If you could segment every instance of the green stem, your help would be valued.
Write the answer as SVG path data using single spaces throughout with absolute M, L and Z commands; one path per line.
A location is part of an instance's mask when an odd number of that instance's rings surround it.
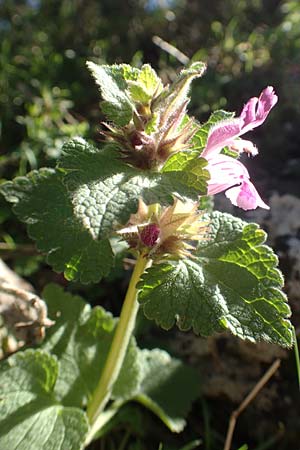
M 98 415 L 96 420 L 90 428 L 87 434 L 85 442 L 85 447 L 86 447 L 95 439 L 99 437 L 98 433 L 118 412 L 124 403 L 123 401 L 115 401 L 111 406 L 100 414 Z
M 293 327 L 294 345 L 294 352 L 295 356 L 296 368 L 298 383 L 299 391 L 300 389 L 300 365 L 299 350 L 298 345 L 296 332 L 295 327 Z
M 120 372 L 126 353 L 130 338 L 132 334 L 135 325 L 135 321 L 139 305 L 136 299 L 137 294 L 136 285 L 145 269 L 151 262 L 147 259 L 143 253 L 138 258 L 130 281 L 123 305 L 121 313 L 115 332 L 109 353 L 102 373 L 99 382 L 87 409 L 87 415 L 92 428 L 98 417 L 104 409 L 110 397 L 113 386 Z

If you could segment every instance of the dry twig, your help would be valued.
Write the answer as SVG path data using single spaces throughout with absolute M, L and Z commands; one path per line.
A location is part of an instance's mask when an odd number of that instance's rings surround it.
M 14 245 L 2 242 L 0 242 L 0 250 L 1 258 L 4 259 L 12 257 L 10 256 L 20 255 L 24 255 L 33 256 L 38 255 L 38 252 L 34 245 L 26 244 L 20 244 Z
M 176 58 L 178 61 L 184 65 L 186 65 L 190 60 L 187 56 L 171 44 L 167 42 L 158 36 L 154 35 L 152 39 L 153 43 L 169 54 Z
M 277 358 L 267 371 L 258 382 L 246 397 L 239 406 L 231 415 L 227 432 L 226 441 L 225 440 L 224 450 L 230 450 L 232 442 L 232 439 L 237 420 L 239 416 L 247 407 L 254 399 L 259 392 L 279 368 L 281 360 Z

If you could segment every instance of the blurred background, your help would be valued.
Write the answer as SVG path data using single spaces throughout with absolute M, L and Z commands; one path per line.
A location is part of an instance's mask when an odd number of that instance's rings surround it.
M 152 64 L 166 82 L 174 77 L 182 65 L 181 60 L 164 50 L 167 42 L 191 59 L 204 60 L 209 66 L 205 76 L 194 83 L 190 110 L 200 121 L 205 120 L 211 110 L 218 108 L 240 111 L 244 103 L 249 97 L 257 95 L 268 84 L 274 85 L 281 101 L 263 128 L 256 132 L 255 138 L 262 141 L 261 147 L 263 154 L 259 161 L 268 170 L 274 170 L 273 176 L 284 175 L 289 176 L 294 169 L 288 159 L 299 169 L 299 135 L 297 125 L 300 113 L 300 6 L 298 1 L 258 0 L 213 0 L 206 2 L 195 0 L 88 0 L 0 0 L 0 61 L 1 175 L 7 177 L 8 169 L 21 173 L 44 164 L 52 164 L 59 154 L 62 141 L 75 133 L 95 139 L 100 119 L 97 90 L 85 66 L 87 58 L 102 63 L 126 62 L 138 66 L 145 62 Z
M 100 63 L 129 63 L 138 67 L 149 62 L 166 83 L 174 78 L 182 66 L 191 60 L 204 60 L 208 66 L 206 75 L 193 83 L 190 113 L 203 123 L 212 110 L 221 108 L 239 113 L 244 103 L 268 85 L 273 85 L 280 99 L 263 126 L 251 134 L 261 153 L 253 160 L 246 161 L 252 177 L 264 199 L 272 205 L 271 213 L 253 213 L 243 218 L 258 221 L 270 234 L 270 243 L 280 255 L 280 265 L 286 276 L 286 287 L 294 313 L 294 324 L 299 327 L 300 257 L 300 122 L 300 3 L 296 0 L 128 0 L 0 0 L 0 180 L 6 180 L 43 166 L 54 166 L 60 154 L 62 143 L 76 134 L 95 142 L 99 141 L 101 116 L 98 91 L 85 65 L 87 59 Z M 202 449 L 219 450 L 222 446 L 230 413 L 247 393 L 277 354 L 277 349 L 264 349 L 260 352 L 224 337 L 208 342 L 188 335 L 176 336 L 176 345 L 148 325 L 142 324 L 141 329 L 147 329 L 145 345 L 151 346 L 156 341 L 192 364 L 201 366 L 200 375 L 203 379 L 203 397 L 192 411 L 188 428 L 180 437 L 173 437 L 149 415 L 137 426 L 129 423 L 131 449 L 157 449 L 160 441 L 169 443 L 161 450 L 169 448 L 180 449 L 184 443 L 197 437 L 203 438 Z M 293 354 L 285 352 L 279 354 L 286 361 L 280 373 L 267 392 L 260 406 L 251 406 L 240 421 L 240 427 L 235 436 L 236 448 L 247 442 L 251 449 L 299 450 L 300 424 L 299 396 Z M 37 255 L 23 225 L 17 222 L 7 204 L 0 198 L 0 255 L 13 269 L 40 289 L 50 280 L 67 286 L 62 276 L 53 273 L 44 262 L 43 256 Z M 113 274 L 97 288 L 68 285 L 69 290 L 80 292 L 94 304 L 99 302 L 118 314 L 120 300 L 126 286 L 128 275 L 120 264 Z M 112 444 L 108 437 L 106 449 L 122 448 Z M 153 444 L 147 444 L 146 430 L 152 435 Z M 132 414 L 140 414 L 137 406 Z M 219 378 L 213 378 L 211 373 L 218 374 Z M 227 202 L 223 209 L 230 209 Z

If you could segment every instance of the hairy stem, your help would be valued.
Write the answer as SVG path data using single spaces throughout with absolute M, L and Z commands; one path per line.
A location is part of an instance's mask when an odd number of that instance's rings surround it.
M 136 286 L 147 265 L 150 265 L 150 261 L 142 253 L 137 260 L 128 288 L 123 305 L 121 313 L 115 332 L 109 353 L 102 373 L 99 382 L 87 409 L 87 414 L 91 427 L 93 426 L 104 409 L 110 397 L 113 386 L 120 372 L 126 353 L 130 338 L 132 334 L 135 325 L 135 321 L 139 305 L 136 299 L 137 293 Z

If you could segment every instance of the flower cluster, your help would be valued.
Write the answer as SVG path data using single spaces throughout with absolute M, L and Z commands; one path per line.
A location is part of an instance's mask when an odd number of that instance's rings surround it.
M 128 88 L 127 92 L 134 104 L 133 119 L 125 126 L 121 127 L 108 123 L 104 123 L 106 130 L 101 133 L 109 140 L 118 145 L 121 157 L 129 164 L 140 169 L 159 171 L 170 156 L 178 151 L 189 150 L 192 136 L 196 133 L 198 127 L 193 118 L 189 118 L 187 114 L 187 107 L 189 99 L 187 94 L 192 80 L 202 76 L 206 68 L 205 64 L 201 62 L 195 62 L 188 68 L 183 70 L 172 84 L 164 86 L 153 70 L 147 65 L 143 66 L 141 72 L 146 71 L 150 77 L 143 87 L 148 93 L 141 96 L 141 87 L 137 81 L 127 80 Z
M 203 240 L 207 238 L 208 226 L 208 222 L 202 219 L 202 214 L 198 209 L 198 204 L 193 202 L 182 202 L 175 198 L 173 205 L 168 207 L 164 208 L 159 205 L 152 205 L 148 206 L 140 199 L 137 214 L 132 214 L 126 226 L 119 230 L 118 234 L 122 236 L 128 243 L 131 248 L 146 253 L 154 259 L 158 259 L 165 258 L 171 255 L 177 257 L 190 257 L 192 251 L 199 240 Z
M 189 101 L 188 90 L 193 79 L 202 76 L 206 67 L 204 63 L 196 62 L 180 72 L 175 81 L 170 85 L 163 86 L 162 82 L 157 75 L 149 65 L 144 65 L 140 70 L 136 69 L 132 73 L 128 67 L 114 66 L 114 71 L 120 75 L 125 71 L 127 75 L 124 79 L 124 100 L 131 112 L 131 118 L 123 125 L 111 123 L 103 123 L 106 129 L 101 133 L 118 148 L 120 158 L 129 165 L 144 171 L 161 172 L 171 156 L 179 152 L 200 152 L 194 137 L 201 128 L 195 119 L 188 116 L 187 109 Z M 258 153 L 257 149 L 251 141 L 239 137 L 263 123 L 278 99 L 272 86 L 268 86 L 261 93 L 259 97 L 253 97 L 245 104 L 239 117 L 232 118 L 218 122 L 209 129 L 206 145 L 200 156 L 208 161 L 206 168 L 210 176 L 207 187 L 207 195 L 213 195 L 223 191 L 233 204 L 247 210 L 254 209 L 258 207 L 269 209 L 268 205 L 263 201 L 250 179 L 249 171 L 237 158 L 243 153 L 254 156 Z M 97 81 L 103 89 L 99 68 L 92 63 L 88 63 Z M 229 156 L 228 152 L 223 152 L 224 147 L 236 153 L 236 157 Z M 105 91 L 106 101 L 111 98 L 111 93 Z M 108 71 L 104 77 L 111 76 L 112 72 Z M 116 95 L 120 95 L 118 82 L 117 87 Z M 182 170 L 180 163 L 176 170 Z
M 121 128 L 104 123 L 106 130 L 101 133 L 110 140 L 119 145 L 121 156 L 124 161 L 133 166 L 143 170 L 153 169 L 156 170 L 162 167 L 171 154 L 184 150 L 188 150 L 191 138 L 195 134 L 196 130 L 193 119 L 188 119 L 184 126 L 181 125 L 186 115 L 187 109 L 187 101 L 174 108 L 169 114 L 160 114 L 159 107 L 154 104 L 159 103 L 157 99 L 157 102 L 153 101 L 152 114 L 148 120 L 153 123 L 153 129 L 150 133 L 147 129 L 147 121 L 140 111 L 138 116 L 136 115 L 133 123 Z
M 258 153 L 256 148 L 251 141 L 238 138 L 242 135 L 263 123 L 278 99 L 272 87 L 267 87 L 262 92 L 259 98 L 254 97 L 249 100 L 244 107 L 240 116 L 220 123 L 211 129 L 208 137 L 206 146 L 201 156 L 205 158 L 208 162 L 207 168 L 210 173 L 210 179 L 208 183 L 208 194 L 211 195 L 227 190 L 225 194 L 231 201 L 235 205 L 247 210 L 254 209 L 259 206 L 266 209 L 270 209 L 261 198 L 256 189 L 250 180 L 249 174 L 245 166 L 238 160 L 226 155 L 221 154 L 221 150 L 226 146 L 240 154 L 244 152 L 254 156 Z

